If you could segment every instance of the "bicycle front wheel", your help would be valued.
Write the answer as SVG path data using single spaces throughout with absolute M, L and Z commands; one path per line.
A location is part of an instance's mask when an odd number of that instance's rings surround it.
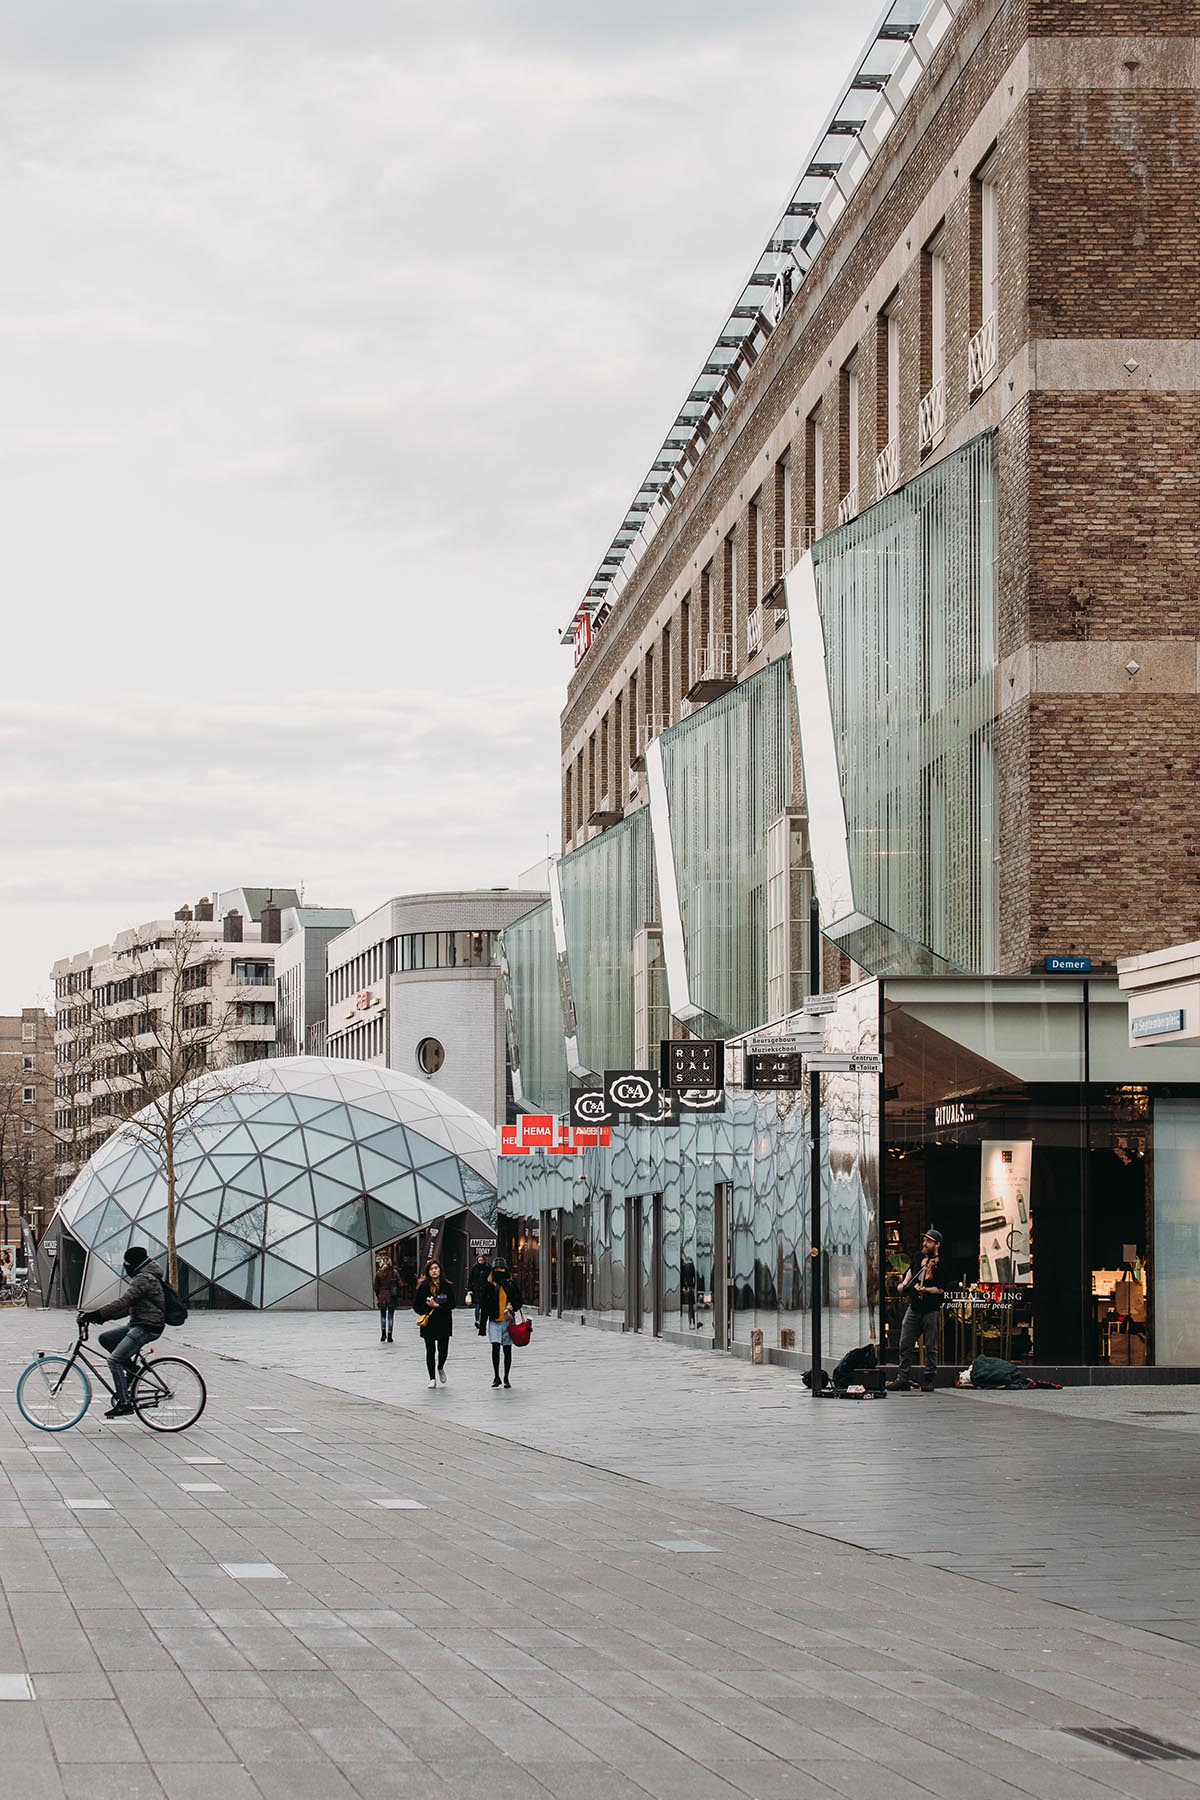
M 173 1357 L 156 1357 L 140 1369 L 131 1387 L 131 1402 L 140 1421 L 151 1429 L 162 1432 L 177 1432 L 188 1428 L 198 1420 L 205 1407 L 207 1396 L 205 1383 L 198 1370 L 185 1360 Z
M 23 1371 L 17 1383 L 16 1398 L 21 1414 L 29 1424 L 42 1431 L 57 1432 L 66 1430 L 77 1424 L 87 1411 L 92 1395 L 91 1383 L 81 1365 L 58 1355 L 40 1357 Z

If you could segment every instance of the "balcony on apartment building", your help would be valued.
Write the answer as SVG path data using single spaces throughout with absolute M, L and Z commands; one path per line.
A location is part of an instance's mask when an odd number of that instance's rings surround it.
M 692 679 L 686 695 L 687 700 L 702 704 L 719 697 L 735 685 L 733 642 L 732 633 L 723 632 L 709 635 L 695 648 L 692 658 Z
M 603 830 L 620 821 L 623 816 L 622 808 L 615 804 L 611 795 L 606 793 L 598 798 L 588 817 L 588 826 Z
M 839 503 L 837 518 L 837 525 L 841 526 L 857 515 L 860 509 L 858 488 L 855 486 L 848 490 Z
M 938 378 L 921 400 L 918 417 L 919 450 L 922 455 L 936 447 L 944 438 L 946 425 L 945 404 L 945 383 L 943 378 Z
M 876 499 L 881 500 L 894 489 L 897 484 L 899 472 L 899 451 L 898 440 L 893 437 L 877 455 L 875 465 Z

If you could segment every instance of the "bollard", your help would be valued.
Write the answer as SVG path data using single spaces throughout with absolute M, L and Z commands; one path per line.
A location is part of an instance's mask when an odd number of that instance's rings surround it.
M 764 1360 L 764 1334 L 762 1328 L 755 1327 L 750 1330 L 751 1363 L 761 1365 Z
M 782 1328 L 780 1332 L 780 1348 L 784 1350 L 794 1350 L 796 1338 L 795 1330 L 791 1328 Z

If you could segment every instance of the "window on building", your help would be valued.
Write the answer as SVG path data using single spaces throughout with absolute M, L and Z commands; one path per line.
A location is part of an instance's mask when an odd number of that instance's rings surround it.
M 841 374 L 840 390 L 841 412 L 839 443 L 839 483 L 842 500 L 842 510 L 847 516 L 858 510 L 857 497 L 859 464 L 860 402 L 860 378 L 857 353 L 844 364 Z
M 249 1025 L 258 1026 L 273 1025 L 275 1021 L 275 1009 L 274 1002 L 256 1001 L 254 1002 L 239 1002 L 237 1006 L 237 1021 L 239 1025 Z
M 32 1086 L 24 1086 L 22 1093 L 22 1099 L 24 1104 L 34 1104 L 36 1100 L 36 1088 Z
M 978 169 L 972 180 L 970 219 L 971 225 L 971 337 L 968 349 L 968 384 L 972 393 L 978 392 L 992 377 L 998 365 L 998 274 L 999 252 L 997 163 L 994 151 Z
M 23 1071 L 28 1072 L 33 1072 L 35 1068 L 35 1059 L 29 1056 L 23 1057 Z
M 36 1041 L 36 1023 L 32 1021 L 22 1021 L 22 1039 L 25 1041 Z
M 722 563 L 720 631 L 728 636 L 733 633 L 737 602 L 738 574 L 738 559 L 735 533 L 729 532 L 723 542 Z
M 270 961 L 240 960 L 234 962 L 231 967 L 231 978 L 236 985 L 269 986 L 273 980 L 273 965 Z
M 792 471 L 790 454 L 786 453 L 776 461 L 774 473 L 774 493 L 775 511 L 772 579 L 780 579 L 798 559 L 794 553 Z
M 181 987 L 186 991 L 193 991 L 205 988 L 209 985 L 210 975 L 209 965 L 202 963 L 195 963 L 187 966 L 183 971 L 181 978 Z
M 28 1119 L 22 1120 L 22 1132 L 25 1134 L 32 1134 L 34 1130 L 34 1122 Z
M 923 314 L 921 339 L 923 390 L 919 421 L 919 444 L 923 454 L 942 440 L 945 429 L 946 322 L 946 259 L 944 230 L 940 228 L 923 252 L 921 293 Z
M 184 1030 L 200 1029 L 208 1025 L 211 1020 L 211 1007 L 209 1003 L 203 1003 L 183 1007 L 181 1013 L 181 1021 Z
M 748 515 L 747 547 L 748 557 L 748 599 L 751 606 L 757 604 L 765 591 L 766 573 L 764 566 L 764 520 L 761 492 L 750 503 Z
M 806 490 L 807 535 L 810 542 L 824 534 L 824 494 L 825 478 L 824 455 L 824 432 L 820 406 L 809 415 L 806 424 Z

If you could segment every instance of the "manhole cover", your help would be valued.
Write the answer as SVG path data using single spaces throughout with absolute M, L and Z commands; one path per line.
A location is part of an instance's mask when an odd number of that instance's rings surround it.
M 1200 1753 L 1133 1727 L 1104 1727 L 1100 1728 L 1067 1728 L 1067 1733 L 1081 1740 L 1109 1748 L 1129 1758 L 1143 1762 L 1173 1760 L 1200 1760 Z

